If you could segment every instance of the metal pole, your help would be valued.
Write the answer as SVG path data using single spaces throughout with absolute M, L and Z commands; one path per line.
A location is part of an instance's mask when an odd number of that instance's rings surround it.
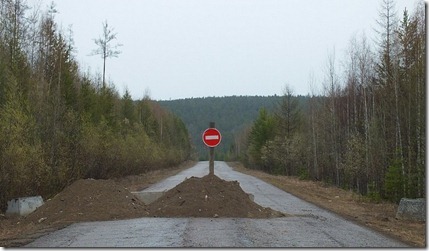
M 214 147 L 210 147 L 209 154 L 210 152 L 209 163 L 209 175 L 214 175 Z M 209 128 L 215 128 L 215 122 L 210 122 L 209 124 Z

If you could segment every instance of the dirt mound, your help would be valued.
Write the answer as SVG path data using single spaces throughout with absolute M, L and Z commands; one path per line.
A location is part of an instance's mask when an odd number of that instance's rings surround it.
M 36 223 L 52 224 L 59 223 L 66 223 L 86 221 L 96 221 L 107 220 L 124 219 L 147 216 L 144 203 L 142 202 L 124 187 L 111 180 L 96 180 L 90 179 L 82 180 L 76 181 L 54 197 L 46 202 L 34 212 L 27 216 L 26 220 Z
M 152 182 L 152 175 L 128 185 L 110 180 L 97 180 L 89 179 L 76 181 L 29 215 L 25 217 L 12 218 L 0 217 L 0 246 L 11 247 L 21 246 L 47 233 L 76 222 L 112 220 L 145 217 L 218 217 L 265 218 L 285 216 L 281 213 L 270 209 L 261 207 L 250 200 L 248 195 L 242 190 L 237 181 L 227 182 L 215 176 L 208 176 L 201 178 L 191 177 L 169 191 L 162 197 L 150 205 L 145 205 L 128 190 L 134 187 L 148 187 Z
M 269 208 L 265 208 L 253 202 L 245 192 L 241 188 L 238 181 L 225 181 L 214 175 L 208 175 L 201 178 L 192 177 L 186 180 L 167 192 L 157 200 L 147 206 L 147 210 L 150 216 L 159 217 L 226 217 L 249 218 L 264 218 L 281 217 L 287 215 Z
M 126 188 L 111 180 L 104 180 L 82 179 L 75 182 L 66 188 L 35 211 L 26 217 L 25 221 L 37 224 L 51 225 L 77 222 L 127 219 L 141 217 L 231 217 L 262 218 L 279 217 L 285 215 L 269 208 L 262 207 L 252 201 L 246 193 L 242 190 L 237 181 L 228 182 L 212 175 L 201 178 L 191 177 L 169 191 L 162 197 L 150 205 L 146 205 L 141 201 Z

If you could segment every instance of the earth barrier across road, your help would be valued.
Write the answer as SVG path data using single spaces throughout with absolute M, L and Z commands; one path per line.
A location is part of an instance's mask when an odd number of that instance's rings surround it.
M 354 223 L 302 200 L 254 177 L 234 171 L 224 162 L 215 162 L 215 175 L 227 181 L 237 180 L 244 191 L 254 195 L 254 201 L 262 206 L 271 208 L 295 216 L 268 219 L 228 218 L 142 218 L 126 220 L 95 222 L 77 223 L 42 237 L 24 247 L 373 247 L 408 247 L 406 244 Z M 171 189 L 188 177 L 203 177 L 209 173 L 208 162 L 200 162 L 193 167 L 149 187 L 147 191 L 162 191 Z

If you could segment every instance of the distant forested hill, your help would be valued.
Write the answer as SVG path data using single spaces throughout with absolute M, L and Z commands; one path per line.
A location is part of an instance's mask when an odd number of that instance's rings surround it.
M 240 96 L 218 97 L 194 98 L 166 101 L 158 101 L 160 105 L 168 109 L 182 119 L 188 129 L 190 136 L 198 154 L 200 160 L 208 160 L 208 152 L 207 148 L 202 141 L 202 133 L 208 126 L 210 121 L 216 122 L 216 128 L 222 133 L 222 142 L 216 149 L 216 160 L 222 160 L 226 159 L 230 148 L 233 147 L 234 135 L 240 132 L 246 127 L 250 127 L 258 115 L 260 108 L 264 107 L 269 111 L 273 111 L 278 105 L 282 96 Z

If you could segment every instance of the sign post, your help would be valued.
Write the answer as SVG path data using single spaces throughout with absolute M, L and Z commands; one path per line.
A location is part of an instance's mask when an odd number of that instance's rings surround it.
M 209 124 L 209 128 L 205 130 L 202 136 L 203 142 L 208 146 L 210 150 L 209 169 L 209 175 L 214 175 L 214 148 L 220 143 L 221 139 L 221 135 L 219 131 L 215 128 L 215 122 L 210 122 Z

